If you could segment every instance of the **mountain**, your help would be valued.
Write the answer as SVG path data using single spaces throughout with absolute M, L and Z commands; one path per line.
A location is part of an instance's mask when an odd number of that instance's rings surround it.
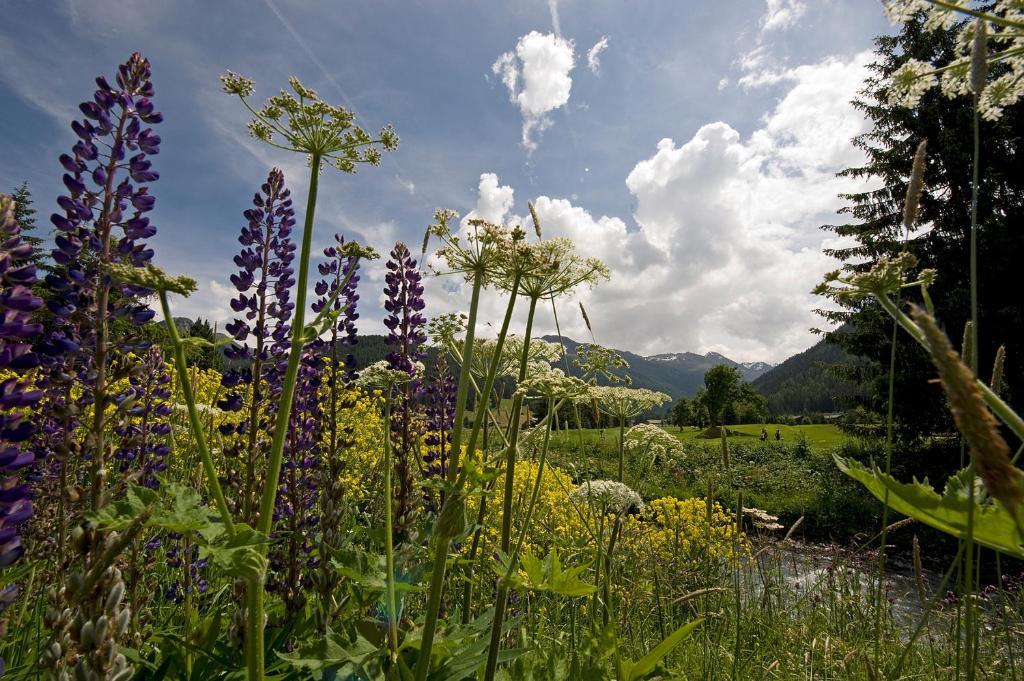
M 838 346 L 822 340 L 810 348 L 789 358 L 777 366 L 763 373 L 752 382 L 752 386 L 767 398 L 770 413 L 777 416 L 812 413 L 837 412 L 844 408 L 849 399 L 858 394 L 858 387 L 852 382 L 837 376 L 832 367 L 853 366 L 855 359 Z
M 771 364 L 760 362 L 739 363 L 717 352 L 710 352 L 703 355 L 691 352 L 664 353 L 647 356 L 621 350 L 616 350 L 630 365 L 627 373 L 632 377 L 634 386 L 647 388 L 667 393 L 675 400 L 681 397 L 692 397 L 702 385 L 705 372 L 715 365 L 724 364 L 738 369 L 743 380 L 752 381 L 772 368 Z M 580 343 L 568 338 L 562 338 L 571 364 Z M 560 339 L 556 336 L 543 336 L 544 340 L 557 344 Z

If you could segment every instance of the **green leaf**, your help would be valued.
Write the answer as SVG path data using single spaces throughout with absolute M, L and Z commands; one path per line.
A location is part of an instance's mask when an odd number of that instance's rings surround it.
M 636 681 L 651 673 L 661 661 L 670 651 L 691 634 L 694 629 L 702 623 L 702 618 L 683 625 L 665 639 L 639 661 L 633 662 L 626 660 L 622 661 L 622 671 L 625 681 Z
M 339 634 L 328 628 L 323 636 L 301 644 L 292 653 L 277 653 L 280 658 L 296 669 L 317 672 L 350 664 L 361 666 L 370 658 L 383 652 L 357 633 L 355 641 L 350 644 Z
M 88 513 L 87 517 L 101 527 L 110 530 L 123 530 L 128 528 L 140 518 L 148 510 L 159 501 L 159 496 L 156 491 L 136 485 L 130 485 L 124 497 L 108 504 L 101 509 Z
M 234 536 L 228 536 L 224 533 L 220 535 L 222 539 L 215 542 L 204 541 L 199 543 L 201 557 L 210 559 L 228 575 L 248 580 L 262 578 L 266 570 L 267 564 L 264 545 L 269 541 L 266 536 L 244 524 L 236 524 Z
M 206 507 L 197 491 L 190 486 L 173 483 L 164 483 L 160 489 L 160 505 L 148 522 L 149 526 L 184 535 L 191 536 L 207 530 L 212 523 L 210 510 Z
M 1024 549 L 1015 519 L 1003 506 L 992 502 L 982 504 L 978 501 L 983 496 L 976 492 L 972 508 L 967 484 L 962 473 L 949 479 L 942 495 L 925 482 L 915 480 L 910 483 L 901 483 L 877 468 L 870 469 L 855 461 L 834 456 L 837 465 L 842 472 L 861 483 L 877 498 L 894 510 L 958 538 L 966 538 L 969 517 L 973 514 L 973 537 L 975 541 L 990 548 L 1018 558 L 1024 558 Z

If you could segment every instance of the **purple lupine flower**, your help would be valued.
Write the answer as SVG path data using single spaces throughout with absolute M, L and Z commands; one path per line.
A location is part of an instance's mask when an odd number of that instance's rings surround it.
M 359 317 L 357 306 L 359 298 L 357 287 L 359 280 L 358 270 L 359 264 L 356 258 L 343 255 L 342 251 L 345 241 L 341 234 L 335 234 L 337 245 L 325 248 L 323 252 L 328 260 L 319 264 L 318 269 L 323 278 L 315 286 L 315 293 L 320 297 L 312 306 L 313 312 L 320 313 L 351 271 L 352 275 L 333 304 L 332 309 L 341 312 L 331 327 L 327 350 L 333 361 L 337 362 L 337 345 L 352 347 L 358 343 L 356 323 Z M 349 352 L 342 360 L 345 366 L 346 378 L 352 378 L 356 367 L 353 355 Z
M 41 383 L 47 395 L 47 418 L 36 441 L 37 451 L 55 460 L 54 481 L 40 480 L 37 488 L 71 489 L 87 481 L 93 510 L 107 504 L 109 433 L 107 409 L 117 397 L 110 386 L 132 360 L 127 351 L 148 346 L 129 336 L 113 343 L 108 332 L 112 321 L 125 320 L 129 329 L 151 320 L 154 314 L 146 302 L 150 290 L 113 281 L 107 273 L 109 264 L 146 265 L 154 254 L 144 241 L 157 232 L 147 215 L 156 204 L 147 184 L 159 178 L 148 157 L 159 152 L 160 139 L 150 127 L 162 121 L 151 100 L 154 92 L 149 61 L 135 52 L 119 69 L 113 84 L 99 76 L 93 98 L 78 107 L 84 117 L 70 125 L 77 138 L 70 152 L 60 157 L 66 194 L 57 199 L 60 211 L 50 217 L 57 230 L 52 257 L 56 266 L 45 280 L 53 294 L 46 304 L 51 319 L 45 338 L 37 346 L 45 369 Z M 52 634 L 55 641 L 79 641 L 84 626 L 94 626 L 100 617 L 120 616 L 126 606 L 118 602 L 113 613 L 103 607 L 110 592 L 124 588 L 119 568 L 112 568 L 86 593 L 74 593 L 74 584 L 80 584 L 83 566 L 92 564 L 92 553 L 101 549 L 110 537 L 83 520 L 73 531 L 90 538 L 84 542 L 69 543 L 69 509 L 59 503 L 56 514 L 57 578 L 64 579 L 66 569 L 73 573 L 58 609 L 74 606 L 75 618 L 58 621 Z M 100 672 L 113 676 L 131 673 L 126 657 L 117 651 L 121 628 L 108 627 L 92 651 L 69 645 L 49 648 L 39 662 L 54 674 L 90 677 Z M 88 408 L 94 414 L 84 435 L 77 418 Z M 64 552 L 72 547 L 80 556 L 76 566 Z
M 275 398 L 287 357 L 291 314 L 294 305 L 290 300 L 291 289 L 295 283 L 292 265 L 296 248 L 291 236 L 295 221 L 290 192 L 286 187 L 283 172 L 275 167 L 253 199 L 253 207 L 243 213 L 248 223 L 241 230 L 239 241 L 243 248 L 233 261 L 242 269 L 230 278 L 239 294 L 229 302 L 233 310 L 241 315 L 224 328 L 237 340 L 226 352 L 227 358 L 245 366 L 240 369 L 230 369 L 223 374 L 222 383 L 227 392 L 218 406 L 227 411 L 239 411 L 245 403 L 248 394 L 249 413 L 235 423 L 221 425 L 220 430 L 224 436 L 235 434 L 239 437 L 232 447 L 236 459 L 241 458 L 242 469 L 228 483 L 237 489 L 244 518 L 251 520 L 255 511 L 256 465 L 259 448 L 264 444 L 273 420 Z
M 394 396 L 395 404 L 392 414 L 391 430 L 395 451 L 395 532 L 400 541 L 408 538 L 413 520 L 414 506 L 413 490 L 414 486 L 412 465 L 422 466 L 419 453 L 420 423 L 416 413 L 421 382 L 417 376 L 416 363 L 424 358 L 421 347 L 426 340 L 422 281 L 416 262 L 405 243 L 398 242 L 390 254 L 385 277 L 385 310 L 389 313 L 383 322 L 388 329 L 385 343 L 394 349 L 385 356 L 391 368 L 409 373 L 414 379 L 403 385 L 399 395 Z
M 424 454 L 425 476 L 442 479 L 447 475 L 450 452 L 452 430 L 455 417 L 455 406 L 457 385 L 446 360 L 441 356 L 432 371 L 426 390 L 426 435 L 424 439 L 426 450 Z M 438 511 L 444 497 L 437 501 L 428 496 L 427 503 L 431 510 Z
M 171 378 L 160 347 L 153 345 L 144 356 L 142 365 L 129 375 L 130 388 L 114 400 L 125 414 L 114 431 L 122 438 L 115 454 L 121 470 L 136 479 L 138 483 L 154 489 L 158 483 L 156 476 L 167 468 L 166 458 L 170 451 L 167 439 L 171 429 L 169 418 L 173 410 L 169 401 L 172 395 Z
M 32 314 L 43 305 L 41 299 L 32 293 L 31 287 L 35 282 L 35 268 L 31 261 L 33 250 L 31 244 L 22 240 L 20 227 L 15 219 L 13 198 L 0 195 L 0 326 L 0 368 L 19 374 L 36 366 L 38 361 L 28 340 L 41 332 L 40 325 L 32 321 Z M 0 382 L 0 568 L 8 567 L 24 554 L 18 527 L 32 515 L 28 486 L 23 483 L 21 472 L 34 461 L 33 452 L 22 445 L 34 434 L 33 422 L 25 417 L 24 410 L 38 404 L 42 393 L 16 375 Z M 0 590 L 0 617 L 18 595 L 17 585 L 11 584 Z M 0 657 L 0 676 L 4 670 L 4 660 Z
M 123 319 L 138 327 L 154 316 L 145 299 L 150 292 L 135 286 L 113 283 L 105 272 L 108 264 L 119 263 L 141 266 L 152 260 L 153 250 L 143 242 L 157 232 L 147 216 L 155 204 L 147 184 L 159 178 L 148 157 L 159 152 L 160 139 L 149 126 L 161 122 L 162 115 L 154 111 L 150 63 L 136 52 L 118 70 L 114 85 L 101 75 L 92 99 L 79 105 L 84 118 L 71 123 L 77 139 L 70 153 L 60 155 L 66 193 L 56 199 L 61 211 L 50 216 L 56 231 L 52 256 L 57 267 L 45 278 L 52 295 L 46 305 L 52 319 L 46 336 L 38 347 L 46 372 L 41 382 L 46 393 L 50 421 L 42 425 L 38 452 L 57 455 L 60 478 L 66 476 L 65 462 L 75 445 L 76 414 L 97 401 L 100 414 L 115 397 L 109 391 L 107 372 L 115 353 L 108 336 L 108 324 L 114 319 Z M 102 505 L 105 484 L 102 478 L 105 451 L 102 433 L 94 433 L 86 456 L 99 457 L 92 483 L 95 502 Z M 81 389 L 79 399 L 70 399 L 75 382 Z M 102 417 L 93 426 L 103 429 Z
M 165 553 L 167 566 L 178 571 L 179 578 L 173 581 L 164 591 L 164 597 L 169 601 L 179 604 L 183 602 L 186 593 L 197 594 L 205 594 L 210 587 L 204 576 L 207 565 L 207 560 L 199 557 L 199 546 L 186 540 L 183 536 L 176 533 L 168 533 L 167 538 L 168 547 Z

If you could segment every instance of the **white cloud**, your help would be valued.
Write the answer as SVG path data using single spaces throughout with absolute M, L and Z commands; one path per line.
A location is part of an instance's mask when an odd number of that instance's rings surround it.
M 507 52 L 499 56 L 492 66 L 492 72 L 500 77 L 509 92 L 510 100 L 517 105 L 523 115 L 522 144 L 530 153 L 536 148 L 535 135 L 539 134 L 552 125 L 549 113 L 568 104 L 572 82 L 570 74 L 575 65 L 574 43 L 555 34 L 542 34 L 534 30 L 520 38 L 514 51 Z
M 728 87 L 729 83 L 729 78 L 723 76 L 719 81 L 717 85 L 717 89 L 719 92 L 724 91 Z
M 812 343 L 808 328 L 818 322 L 811 309 L 821 304 L 809 291 L 835 263 L 820 252 L 830 239 L 817 227 L 833 219 L 842 202 L 836 195 L 863 187 L 855 180 L 834 177 L 836 171 L 862 160 L 862 154 L 850 145 L 850 138 L 868 128 L 865 119 L 849 104 L 866 75 L 869 52 L 846 60 L 831 58 L 787 71 L 786 80 L 795 83 L 765 119 L 761 128 L 745 139 L 724 121 L 705 125 L 682 146 L 669 139 L 660 141 L 653 156 L 637 163 L 626 182 L 637 203 L 634 217 L 649 240 L 665 253 L 672 265 L 666 277 L 655 281 L 648 273 L 638 277 L 630 273 L 645 307 L 652 303 L 663 312 L 651 322 L 627 305 L 614 316 L 630 319 L 630 335 L 637 329 L 650 329 L 646 349 L 718 351 L 739 360 L 780 360 Z
M 600 69 L 600 61 L 599 56 L 601 52 L 607 48 L 609 40 L 607 36 L 602 36 L 586 53 L 587 64 L 590 71 L 596 75 Z
M 792 26 L 807 12 L 807 4 L 801 0 L 766 0 L 766 11 L 761 20 L 761 31 L 783 30 Z
M 173 317 L 186 317 L 193 320 L 205 319 L 220 332 L 224 332 L 224 326 L 238 316 L 229 306 L 229 301 L 236 296 L 237 292 L 233 286 L 211 279 L 198 282 L 197 292 L 185 299 L 174 295 L 170 301 Z M 157 318 L 163 318 L 157 307 Z
M 862 182 L 834 176 L 837 171 L 864 160 L 849 138 L 867 129 L 867 121 L 849 104 L 865 76 L 871 55 L 866 52 L 849 59 L 832 58 L 786 71 L 784 82 L 792 84 L 755 132 L 745 137 L 724 121 L 708 123 L 682 144 L 663 138 L 651 156 L 636 163 L 625 182 L 636 204 L 633 226 L 618 216 L 596 216 L 570 199 L 542 195 L 533 200 L 546 237 L 565 236 L 572 239 L 581 253 L 603 259 L 612 271 L 612 280 L 559 303 L 559 322 L 563 334 L 580 340 L 590 337 L 574 302 L 584 303 L 599 343 L 649 354 L 668 351 L 720 352 L 738 361 L 780 361 L 815 342 L 808 328 L 821 322 L 812 310 L 823 303 L 809 292 L 836 263 L 822 254 L 822 247 L 837 245 L 838 240 L 819 229 L 843 204 L 837 194 L 864 189 Z M 512 224 L 530 225 L 524 204 L 514 212 L 514 190 L 487 172 L 480 177 L 477 202 L 469 215 Z M 470 293 L 466 283 L 430 278 L 427 284 L 432 313 L 464 310 Z M 501 320 L 505 297 L 488 291 L 481 299 L 481 319 Z M 549 308 L 539 316 L 534 326 L 537 334 L 555 332 Z M 522 331 L 521 313 L 516 330 Z

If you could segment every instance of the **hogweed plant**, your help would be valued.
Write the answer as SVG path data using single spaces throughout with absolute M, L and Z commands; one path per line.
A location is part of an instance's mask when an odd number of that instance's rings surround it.
M 221 78 L 226 93 L 236 95 L 253 116 L 248 128 L 253 137 L 273 147 L 307 156 L 310 167 L 309 185 L 298 264 L 295 307 L 291 330 L 291 345 L 276 416 L 256 528 L 262 535 L 270 535 L 274 508 L 301 355 L 306 344 L 319 334 L 318 329 L 307 330 L 305 318 L 315 211 L 320 173 L 323 165 L 329 163 L 344 172 L 354 172 L 359 163 L 380 164 L 382 150 L 394 150 L 399 139 L 392 128 L 386 126 L 375 138 L 355 123 L 354 114 L 343 107 L 330 105 L 295 78 L 289 80 L 292 92 L 283 91 L 269 99 L 261 109 L 255 110 L 248 101 L 254 90 L 254 81 L 229 72 Z M 262 680 L 264 673 L 263 629 L 264 625 L 263 576 L 249 583 L 246 598 L 248 627 L 246 639 L 249 678 L 253 681 Z M 345 254 L 360 257 L 368 254 L 350 242 Z

